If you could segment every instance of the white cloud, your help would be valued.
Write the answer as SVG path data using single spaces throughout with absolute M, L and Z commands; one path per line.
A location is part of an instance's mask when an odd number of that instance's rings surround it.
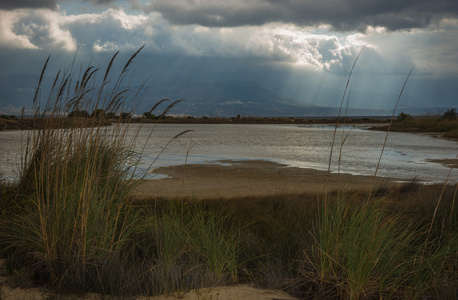
M 39 49 L 39 47 L 30 42 L 29 38 L 25 35 L 21 34 L 17 34 L 13 32 L 13 25 L 21 18 L 21 14 L 17 12 L 14 13 L 6 11 L 0 10 L 0 45 L 3 47 L 23 49 Z
M 62 27 L 62 21 L 66 17 L 58 12 L 46 9 L 19 9 L 21 10 L 5 11 L 0 12 L 1 21 L 0 40 L 2 45 L 9 48 L 38 49 L 44 49 L 55 48 L 67 51 L 76 51 L 76 42 L 69 31 Z
M 71 31 L 73 36 L 78 42 L 80 48 L 87 48 L 99 51 L 119 50 L 137 48 L 148 41 L 151 37 L 155 35 L 155 28 L 148 23 L 155 19 L 154 16 L 134 15 L 129 15 L 121 8 L 111 8 L 101 13 L 71 15 L 64 18 L 62 24 Z
M 100 40 L 98 40 L 94 43 L 93 48 L 93 50 L 96 52 L 114 52 L 119 50 L 119 48 L 115 43 L 111 42 L 106 42 L 102 44 Z
M 147 16 L 139 15 L 130 15 L 126 14 L 122 8 L 118 8 L 120 9 L 109 9 L 105 12 L 101 14 L 101 18 L 105 18 L 109 16 L 111 17 L 113 21 L 118 22 L 121 26 L 123 28 L 128 30 L 137 28 L 143 24 L 148 18 Z

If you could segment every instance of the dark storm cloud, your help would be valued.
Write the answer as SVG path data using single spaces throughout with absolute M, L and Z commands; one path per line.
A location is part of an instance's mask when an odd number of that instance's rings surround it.
M 319 1 L 311 0 L 255 0 L 247 1 L 235 0 L 231 1 L 225 0 L 177 0 L 173 1 L 165 0 L 152 0 L 150 5 L 143 7 L 147 11 L 157 11 L 170 21 L 176 24 L 197 24 L 210 27 L 231 27 L 249 25 L 260 25 L 271 22 L 293 23 L 307 26 L 323 24 L 330 24 L 335 30 L 344 31 L 356 30 L 363 31 L 369 26 L 381 26 L 392 30 L 418 28 L 423 28 L 435 21 L 448 17 L 458 18 L 458 0 L 369 0 L 323 0 Z
M 14 9 L 25 8 L 47 8 L 52 9 L 56 8 L 56 3 L 57 5 L 58 0 L 1 0 L 0 3 L 0 9 L 10 10 Z
M 0 0 L 0 9 L 9 10 L 25 8 L 40 8 L 55 9 L 58 3 L 63 1 L 61 0 Z M 99 5 L 113 3 L 117 0 L 84 0 L 84 2 L 90 2 Z
M 91 2 L 95 4 L 104 4 L 113 3 L 117 0 L 83 0 L 86 2 Z

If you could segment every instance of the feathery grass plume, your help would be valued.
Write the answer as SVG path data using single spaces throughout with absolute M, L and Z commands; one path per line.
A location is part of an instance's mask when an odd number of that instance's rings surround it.
M 119 51 L 117 51 L 112 57 L 109 63 L 105 72 L 104 79 L 103 77 L 103 82 L 106 82 L 107 78 L 110 73 L 110 71 L 116 58 L 119 53 Z
M 39 97 L 40 90 L 43 78 L 44 75 L 50 58 L 50 55 L 49 55 L 45 62 L 44 67 L 43 65 L 42 71 L 39 78 L 38 82 L 35 89 L 35 92 L 34 96 L 33 101 L 34 104 L 38 101 Z
M 185 130 L 177 134 L 171 139 L 167 142 L 165 146 L 161 148 L 160 152 L 158 154 L 151 163 L 148 169 L 151 169 L 152 167 L 156 162 L 162 154 L 172 142 L 183 135 L 184 135 L 190 132 L 192 132 L 195 130 Z
M 61 71 L 62 70 L 59 70 L 56 75 L 54 80 L 53 83 L 51 90 L 54 90 L 55 89 L 57 84 L 60 77 L 59 78 Z
M 152 107 L 153 108 L 149 111 L 150 115 L 154 110 L 155 112 L 155 110 L 158 106 L 164 102 L 169 101 L 171 100 L 167 99 L 163 99 L 159 101 Z
M 161 117 L 165 116 L 171 109 L 179 103 L 183 101 L 182 99 L 178 100 L 177 100 L 173 102 L 169 105 L 166 108 L 162 113 L 160 116 Z
M 128 72 L 128 68 L 133 62 L 135 58 L 145 46 L 146 45 L 144 45 L 140 47 L 130 58 L 125 65 L 122 71 L 122 73 Z M 117 55 L 116 53 L 115 55 Z

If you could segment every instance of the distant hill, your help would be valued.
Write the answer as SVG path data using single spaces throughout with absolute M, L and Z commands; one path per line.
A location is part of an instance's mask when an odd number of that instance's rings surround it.
M 332 116 L 338 114 L 339 108 L 328 105 L 311 105 L 307 100 L 284 96 L 281 92 L 273 90 L 252 81 L 200 81 L 179 80 L 175 81 L 152 82 L 148 93 L 144 96 L 136 109 L 136 113 L 140 114 L 151 109 L 157 101 L 167 98 L 173 100 L 183 99 L 184 101 L 174 107 L 171 113 L 201 116 L 214 116 L 231 117 L 239 115 L 244 116 L 261 116 L 265 117 L 282 116 Z M 0 114 L 20 114 L 22 108 L 31 109 L 35 86 L 38 78 L 34 75 L 17 74 L 17 75 L 0 75 Z M 376 116 L 391 115 L 391 111 L 387 110 L 349 107 L 346 115 L 357 116 Z M 411 114 L 420 114 L 433 113 L 446 110 L 448 108 L 418 108 L 403 106 L 400 111 Z M 46 92 L 52 79 L 48 77 L 45 81 L 48 85 L 43 87 L 43 99 L 46 99 Z M 338 103 L 340 99 L 333 101 Z M 161 108 L 165 108 L 165 103 Z

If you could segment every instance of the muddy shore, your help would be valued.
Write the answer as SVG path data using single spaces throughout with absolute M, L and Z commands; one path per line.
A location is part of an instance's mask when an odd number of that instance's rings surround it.
M 168 176 L 162 179 L 146 180 L 136 188 L 135 194 L 139 196 L 178 197 L 193 197 L 201 199 L 212 198 L 230 198 L 248 196 L 257 196 L 288 193 L 322 193 L 326 190 L 367 190 L 382 185 L 394 185 L 397 179 L 391 178 L 375 178 L 371 176 L 364 176 L 345 174 L 338 174 L 312 169 L 292 167 L 268 161 L 256 160 L 239 161 L 226 160 L 218 162 L 221 164 L 195 164 L 163 167 L 155 169 L 154 173 Z

